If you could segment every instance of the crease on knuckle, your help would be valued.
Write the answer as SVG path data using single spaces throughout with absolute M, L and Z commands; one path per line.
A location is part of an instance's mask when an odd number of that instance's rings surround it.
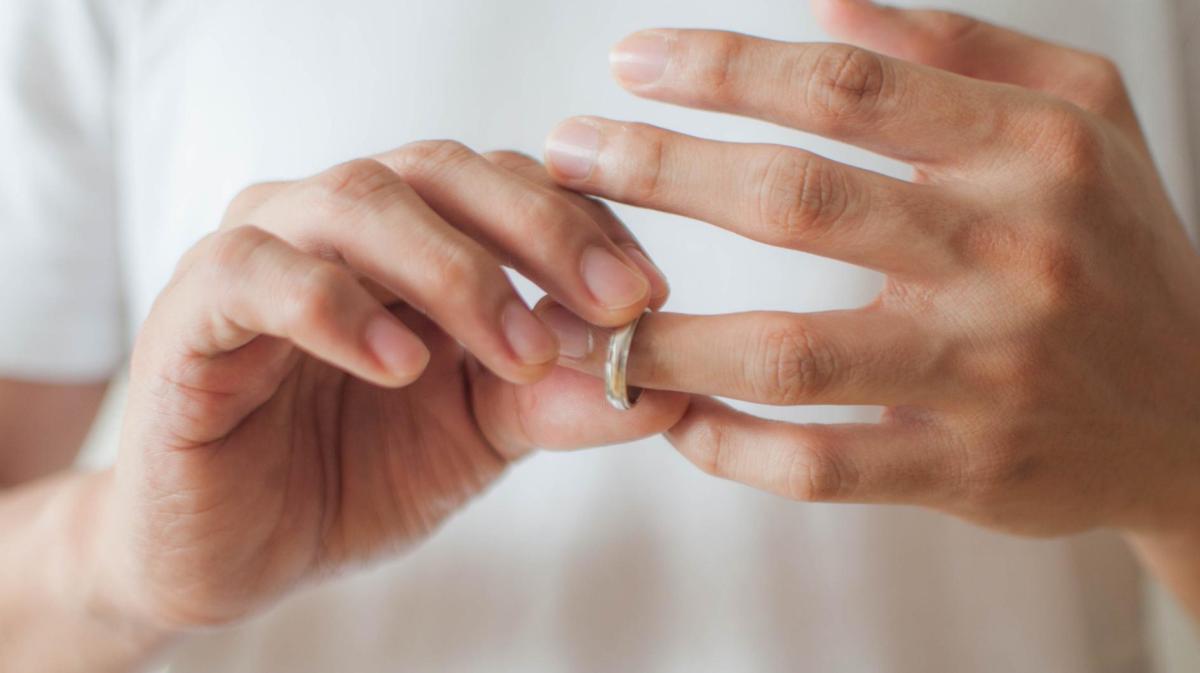
M 319 262 L 304 271 L 296 281 L 290 283 L 284 303 L 284 331 L 289 334 L 295 334 L 301 331 L 315 331 L 330 321 L 344 304 L 346 282 L 345 271 L 333 263 Z
M 744 38 L 735 34 L 726 32 L 716 32 L 702 38 L 704 42 L 696 46 L 705 57 L 696 71 L 696 88 L 718 108 L 729 108 L 738 105 L 740 97 L 737 88 L 737 67 L 742 57 L 744 46 Z
M 814 434 L 792 448 L 785 473 L 786 477 L 785 490 L 786 497 L 800 502 L 831 502 L 843 498 L 848 491 L 853 480 L 849 477 L 841 461 L 836 458 L 834 450 L 827 441 Z
M 626 124 L 619 135 L 624 150 L 618 154 L 635 156 L 639 159 L 626 165 L 637 168 L 630 169 L 621 190 L 624 198 L 641 203 L 658 203 L 666 186 L 665 173 L 669 149 L 662 132 L 640 124 Z
M 564 254 L 564 248 L 573 234 L 581 231 L 572 221 L 575 208 L 565 197 L 549 190 L 532 189 L 523 193 L 518 199 L 515 212 L 519 214 L 507 220 L 509 234 L 522 252 L 522 256 L 541 263 L 549 263 Z
M 840 172 L 814 155 L 789 148 L 779 148 L 770 158 L 762 171 L 758 189 L 758 209 L 760 219 L 772 239 L 787 245 L 796 245 L 824 237 L 843 220 L 849 205 L 848 184 Z
M 714 420 L 698 421 L 696 426 L 692 428 L 692 439 L 688 454 L 692 462 L 704 473 L 714 477 L 728 478 L 728 440 L 724 426 L 720 421 Z
M 322 203 L 336 213 L 341 214 L 366 208 L 378 207 L 380 199 L 403 184 L 392 170 L 377 160 L 371 159 L 357 159 L 337 166 L 316 177 L 314 183 L 318 191 L 318 197 Z
M 1035 479 L 1041 468 L 1037 458 L 1012 443 L 1011 438 L 1006 441 L 995 443 L 989 448 L 968 451 L 967 461 L 962 470 L 962 484 L 967 498 L 980 512 L 985 514 L 1001 504 L 1011 501 L 1014 495 Z
M 485 153 L 481 156 L 490 162 L 502 168 L 516 172 L 520 172 L 536 165 L 540 165 L 540 161 L 525 153 L 513 150 L 494 150 Z
M 959 59 L 981 33 L 986 24 L 978 20 L 959 13 L 934 10 L 920 12 L 920 29 L 916 31 L 911 46 L 917 61 L 930 63 L 936 66 L 947 66 Z
M 438 252 L 433 258 L 424 286 L 439 289 L 439 301 L 449 306 L 451 311 L 466 311 L 476 305 L 477 298 L 490 295 L 497 282 L 503 282 L 503 274 L 497 270 L 498 278 L 487 280 L 487 254 L 465 246 L 455 245 Z
M 208 236 L 195 246 L 192 253 L 193 259 L 186 267 L 181 266 L 177 272 L 180 277 L 186 273 L 195 273 L 197 280 L 212 293 L 215 298 L 205 319 L 219 342 L 234 341 L 243 330 L 228 317 L 237 313 L 237 286 L 244 282 L 254 264 L 254 259 L 278 239 L 268 232 L 253 225 L 240 225 Z
M 773 405 L 793 405 L 811 401 L 820 397 L 831 386 L 834 357 L 827 344 L 822 343 L 811 331 L 791 321 L 781 320 L 765 327 L 759 337 L 759 356 L 758 371 L 754 373 L 748 372 L 744 379 L 751 382 L 754 398 Z
M 408 179 L 428 179 L 447 173 L 476 157 L 475 152 L 462 143 L 454 140 L 422 140 L 407 144 L 391 155 L 391 167 L 398 174 Z
M 273 235 L 253 225 L 241 225 L 206 238 L 203 243 L 195 248 L 207 259 L 213 282 L 243 276 L 250 260 L 276 239 Z
M 817 54 L 804 89 L 808 108 L 824 131 L 834 133 L 842 132 L 848 124 L 859 124 L 869 119 L 875 111 L 883 95 L 887 77 L 885 62 L 880 56 L 868 51 L 843 45 L 827 45 Z

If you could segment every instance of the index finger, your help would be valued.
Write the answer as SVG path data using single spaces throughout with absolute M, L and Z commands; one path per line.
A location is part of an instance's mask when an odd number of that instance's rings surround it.
M 850 143 L 909 163 L 930 164 L 957 161 L 996 145 L 1000 130 L 1007 126 L 1014 96 L 1034 97 L 1031 91 L 981 81 L 840 44 L 790 43 L 713 30 L 650 30 L 631 35 L 614 47 L 611 54 L 613 73 L 624 87 L 641 96 L 692 107 L 753 117 Z

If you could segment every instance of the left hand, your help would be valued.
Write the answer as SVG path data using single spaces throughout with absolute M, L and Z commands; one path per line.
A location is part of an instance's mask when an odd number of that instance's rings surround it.
M 877 301 L 863 308 L 814 314 L 756 313 L 720 316 L 646 315 L 629 359 L 631 385 L 695 393 L 689 412 L 667 435 L 680 451 L 705 471 L 800 500 L 921 504 L 1001 530 L 1033 535 L 1062 534 L 1104 525 L 1144 533 L 1194 526 L 1200 499 L 1200 264 L 1162 185 L 1116 67 L 1102 59 L 951 14 L 883 8 L 861 0 L 821 0 L 815 6 L 828 29 L 889 55 L 844 45 L 792 44 L 715 31 L 661 30 L 635 34 L 617 46 L 612 60 L 619 81 L 638 95 L 681 105 L 754 117 L 840 140 L 904 161 L 917 169 L 914 182 L 899 181 L 789 147 L 715 142 L 644 125 L 589 118 L 567 121 L 547 141 L 554 179 L 574 190 L 700 219 L 768 244 L 824 255 L 885 272 L 889 278 Z M 798 425 L 765 420 L 731 409 L 708 394 L 770 404 L 867 404 L 888 408 L 880 424 Z M 546 302 L 538 309 L 558 330 L 567 364 L 597 373 L 603 351 L 603 332 Z

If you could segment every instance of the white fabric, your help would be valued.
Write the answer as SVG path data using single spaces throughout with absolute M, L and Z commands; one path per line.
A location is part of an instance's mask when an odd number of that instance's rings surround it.
M 0 11 L 0 169 L 0 335 L 0 373 L 44 379 L 102 379 L 111 374 L 126 349 L 118 276 L 116 220 L 112 178 L 113 165 L 112 118 L 113 69 L 112 30 L 105 17 L 76 0 L 49 0 L 45 2 L 7 2 Z
M 420 138 L 451 136 L 480 149 L 511 147 L 538 154 L 544 134 L 558 120 L 575 112 L 638 119 L 712 138 L 795 143 L 846 161 L 903 175 L 900 167 L 863 152 L 765 124 L 640 101 L 620 91 L 607 77 L 606 48 L 630 30 L 657 25 L 714 26 L 790 40 L 824 39 L 800 0 L 618 0 L 570 3 L 559 0 L 361 0 L 159 1 L 7 0 L 0 12 L 0 147 L 0 218 L 6 248 L 0 252 L 0 373 L 45 377 L 89 377 L 111 369 L 183 250 L 216 225 L 227 200 L 248 182 L 313 173 L 336 162 Z M 991 534 L 930 512 L 882 507 L 800 506 L 700 475 L 656 438 L 621 448 L 528 459 L 415 553 L 347 579 L 303 592 L 246 625 L 194 639 L 172 658 L 172 671 L 610 671 L 1053 671 L 1067 673 L 1146 671 L 1137 567 L 1118 541 L 1102 534 L 1057 541 L 1027 541 Z M 1196 203 L 1187 129 L 1183 45 L 1169 0 L 959 0 L 942 4 L 1110 55 L 1123 66 L 1176 201 L 1191 223 Z M 710 313 L 756 308 L 816 310 L 864 303 L 878 287 L 878 277 L 846 265 L 750 243 L 704 225 L 652 212 L 620 210 L 673 281 L 673 310 Z M 874 418 L 871 409 L 755 409 L 783 419 L 828 421 Z

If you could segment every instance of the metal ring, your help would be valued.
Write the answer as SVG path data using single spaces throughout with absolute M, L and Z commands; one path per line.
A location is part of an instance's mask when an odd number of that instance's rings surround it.
M 636 403 L 638 395 L 630 399 L 627 384 L 627 364 L 635 331 L 642 317 L 640 316 L 631 322 L 613 332 L 608 343 L 604 372 L 605 376 L 605 394 L 609 403 L 618 410 L 630 410 Z

